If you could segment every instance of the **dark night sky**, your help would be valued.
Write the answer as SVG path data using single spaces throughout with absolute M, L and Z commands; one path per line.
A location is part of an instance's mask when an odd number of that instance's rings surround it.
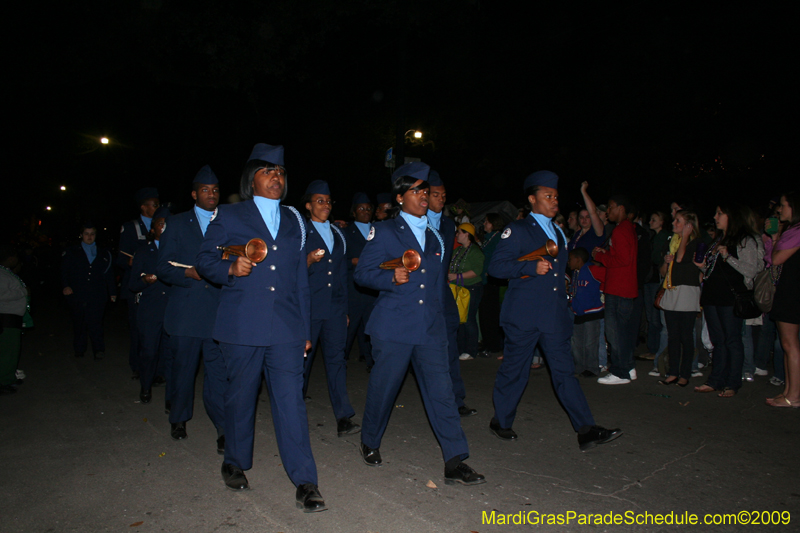
M 521 201 L 521 179 L 544 167 L 561 175 L 562 208 L 575 203 L 580 182 L 588 178 L 597 201 L 614 192 L 632 192 L 648 207 L 658 207 L 676 195 L 711 204 L 727 190 L 756 205 L 796 183 L 789 159 L 798 146 L 796 95 L 790 93 L 797 47 L 789 8 L 700 6 L 687 11 L 667 4 L 603 3 L 587 9 L 573 4 L 512 9 L 499 2 L 460 0 L 391 2 L 283 0 L 234 2 L 149 0 L 114 2 L 76 0 L 48 8 L 36 4 L 25 7 L 11 33 L 15 45 L 7 55 L 11 134 L 13 212 L 43 218 L 42 230 L 53 235 L 87 217 L 113 227 L 137 214 L 131 196 L 141 186 L 154 185 L 181 210 L 190 207 L 190 181 L 201 165 L 210 164 L 222 181 L 223 197 L 238 190 L 238 176 L 254 142 L 285 145 L 289 180 L 289 203 L 297 202 L 308 181 L 328 179 L 338 202 L 335 214 L 343 217 L 354 191 L 364 190 L 372 195 L 389 187 L 383 155 L 400 127 L 425 131 L 424 146 L 406 145 L 407 155 L 421 157 L 443 175 L 450 199 Z M 96 140 L 106 134 L 112 142 L 101 148 Z

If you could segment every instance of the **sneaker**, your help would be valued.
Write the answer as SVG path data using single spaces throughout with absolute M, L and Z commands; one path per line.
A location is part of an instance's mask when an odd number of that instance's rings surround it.
M 611 385 L 628 384 L 632 381 L 629 379 L 620 378 L 613 374 L 610 373 L 603 377 L 597 379 L 597 383 L 605 385 Z
M 755 371 L 755 375 L 758 376 L 766 376 L 768 375 L 768 371 L 765 369 L 761 369 L 756 367 Z
M 744 372 L 742 378 L 743 380 L 749 382 L 754 382 L 754 378 L 753 374 L 749 372 Z
M 785 385 L 785 381 L 780 379 L 775 376 L 773 376 L 769 381 L 770 384 L 776 386 L 783 386 Z
M 697 370 L 692 371 L 691 377 L 702 377 L 703 375 L 703 374 L 699 369 Z
M 468 353 L 462 353 L 459 357 L 460 360 L 464 361 L 468 360 L 472 360 L 475 358 Z
M 655 368 L 649 372 L 648 375 L 651 376 L 656 377 L 660 377 L 661 375 L 657 368 L 656 370 Z
M 635 368 L 633 369 L 631 369 L 629 373 L 630 379 L 632 381 L 637 379 L 637 373 Z
M 17 369 L 15 373 L 15 376 L 17 380 L 24 380 L 26 377 L 26 375 L 23 370 Z
M 608 366 L 604 365 L 602 366 L 600 366 L 599 371 L 600 373 L 607 372 L 608 370 Z
M 701 369 L 705 367 L 706 365 L 702 363 L 698 362 L 697 367 L 699 369 Z

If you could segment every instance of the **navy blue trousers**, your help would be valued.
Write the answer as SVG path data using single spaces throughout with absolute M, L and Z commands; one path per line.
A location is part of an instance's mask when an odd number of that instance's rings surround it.
M 137 373 L 139 366 L 139 335 L 137 323 L 137 319 L 138 305 L 133 294 L 127 299 L 126 299 L 128 311 L 128 319 L 130 340 L 129 359 L 129 364 L 132 371 Z
M 266 380 L 269 394 L 275 433 L 282 464 L 292 482 L 297 486 L 307 483 L 318 484 L 317 471 L 310 444 L 307 414 L 302 392 L 305 340 L 294 343 L 256 347 L 219 343 L 227 369 L 228 385 L 225 395 L 225 462 L 247 471 L 252 467 L 255 421 L 258 393 L 262 377 Z
M 365 328 L 374 306 L 372 303 L 367 305 L 355 305 L 348 309 L 348 314 L 350 322 L 347 328 L 347 336 L 345 350 L 345 358 L 348 359 L 354 342 L 358 341 L 360 355 L 364 357 L 366 362 L 367 368 L 372 368 L 374 361 L 372 355 L 372 348 L 370 338 L 365 332 Z
M 460 374 L 460 368 L 461 362 L 459 358 L 460 354 L 458 345 L 459 319 L 458 313 L 453 314 L 445 311 L 445 319 L 447 331 L 447 337 L 448 343 L 447 350 L 450 376 L 455 400 L 457 407 L 461 407 L 465 405 L 465 398 L 466 394 L 464 382 Z
M 220 435 L 224 434 L 224 397 L 227 386 L 227 372 L 219 345 L 212 338 L 201 338 L 182 336 L 171 336 L 171 344 L 174 357 L 171 368 L 169 386 L 171 406 L 169 419 L 170 423 L 185 422 L 193 418 L 193 410 L 196 376 L 202 352 L 204 367 L 203 397 L 206 412 Z
M 574 374 L 575 370 L 571 349 L 571 341 L 572 327 L 564 327 L 562 331 L 553 333 L 545 333 L 535 329 L 525 331 L 506 325 L 504 328 L 506 337 L 503 360 L 497 372 L 493 395 L 495 418 L 502 428 L 512 428 L 517 408 L 528 382 L 535 347 L 539 344 L 547 360 L 553 385 L 557 398 L 567 413 L 575 431 L 595 424 L 591 411 L 577 379 Z
M 413 366 L 428 418 L 440 445 L 445 462 L 457 456 L 465 460 L 469 454 L 466 437 L 461 427 L 459 414 L 454 400 L 447 356 L 447 347 L 444 343 L 434 346 L 402 344 L 379 339 L 372 337 L 375 365 L 370 375 L 364 416 L 362 422 L 362 442 L 371 448 L 379 448 L 398 393 L 408 370 L 409 364 Z
M 347 318 L 345 314 L 324 320 L 311 320 L 311 336 L 312 348 L 304 364 L 304 372 L 303 395 L 307 395 L 309 379 L 317 347 L 321 340 L 322 346 L 322 353 L 326 372 L 329 395 L 336 419 L 349 418 L 355 414 L 347 393 L 347 363 L 345 359 L 345 346 L 347 334 Z
M 139 333 L 139 355 L 137 359 L 140 384 L 143 389 L 151 389 L 153 381 L 159 370 L 163 371 L 166 367 L 166 360 L 171 351 L 169 347 L 169 338 L 163 328 L 163 319 L 146 320 L 141 316 L 136 320 Z
M 106 299 L 104 295 L 96 297 L 82 298 L 76 297 L 74 294 L 66 298 L 73 324 L 73 345 L 75 353 L 85 354 L 88 345 L 87 334 L 92 343 L 93 353 L 104 352 L 105 348 L 103 326 L 103 317 L 106 304 Z

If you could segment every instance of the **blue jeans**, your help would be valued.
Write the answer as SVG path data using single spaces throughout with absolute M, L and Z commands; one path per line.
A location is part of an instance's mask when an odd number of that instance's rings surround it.
M 708 330 L 711 341 L 714 346 L 712 371 L 707 381 L 708 385 L 719 390 L 726 387 L 737 391 L 741 386 L 744 355 L 744 346 L 742 340 L 742 333 L 743 319 L 733 316 L 733 306 L 714 306 L 706 305 L 704 309 Z
M 765 314 L 755 357 L 755 366 L 759 368 L 766 369 L 768 365 L 770 353 L 770 349 L 773 348 L 774 364 L 774 377 L 779 379 L 785 381 L 784 353 L 777 333 L 776 323 Z
M 483 293 L 484 287 L 482 283 L 478 283 L 467 287 L 470 292 L 470 298 L 468 314 L 466 323 L 460 324 L 457 336 L 457 341 L 459 352 L 463 353 L 467 353 L 474 356 L 478 353 L 478 339 L 479 327 L 477 323 L 477 314 Z
M 608 355 L 606 343 L 605 326 L 605 318 L 600 319 L 600 324 L 598 344 L 598 357 L 599 367 L 608 367 Z
M 599 367 L 598 360 L 598 348 L 601 319 L 598 319 L 574 325 L 571 343 L 571 347 L 576 373 L 581 373 L 587 370 L 596 375 Z
M 619 378 L 630 379 L 630 370 L 634 369 L 633 350 L 633 342 L 630 323 L 633 319 L 634 305 L 634 299 L 610 295 L 605 295 L 605 333 L 610 347 L 609 352 L 610 372 Z

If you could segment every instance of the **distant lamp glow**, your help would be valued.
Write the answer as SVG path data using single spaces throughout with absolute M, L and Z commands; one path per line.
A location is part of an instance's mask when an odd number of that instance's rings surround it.
M 414 133 L 414 137 L 418 139 L 422 138 L 422 132 L 420 131 L 415 131 Z
M 100 140 L 101 144 L 107 145 L 109 143 L 109 139 L 106 137 L 102 137 Z
M 61 187 L 60 185 L 60 190 L 62 191 L 66 191 L 66 188 L 63 184 Z
M 46 206 L 46 210 L 49 211 L 51 211 L 52 210 L 51 206 Z

